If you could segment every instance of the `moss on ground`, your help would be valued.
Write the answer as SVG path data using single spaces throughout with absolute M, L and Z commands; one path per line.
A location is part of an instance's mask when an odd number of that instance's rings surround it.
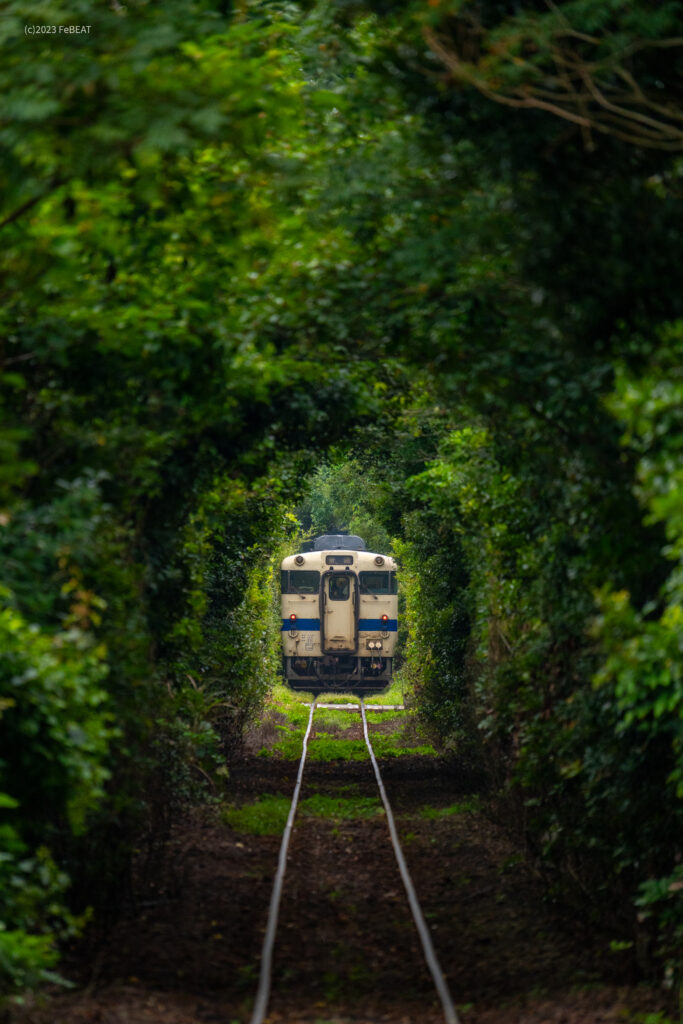
M 308 756 L 311 761 L 360 761 L 369 759 L 369 754 L 364 740 L 330 736 L 310 740 L 308 747 Z M 432 745 L 405 746 L 399 733 L 389 734 L 373 733 L 370 738 L 376 756 L 380 758 L 410 755 L 434 756 L 437 752 Z M 294 734 L 268 748 L 262 749 L 258 755 L 265 757 L 279 757 L 285 760 L 297 760 L 301 757 L 302 747 L 302 736 Z
M 257 835 L 275 835 L 283 833 L 291 803 L 290 797 L 264 794 L 252 803 L 239 806 L 231 806 L 222 808 L 220 815 L 222 822 L 239 832 Z M 298 816 L 322 818 L 334 823 L 347 820 L 366 819 L 382 815 L 384 811 L 379 798 L 360 796 L 333 796 L 317 794 L 300 802 L 297 812 Z
M 384 813 L 380 798 L 361 796 L 346 797 L 318 794 L 303 801 L 300 806 L 302 815 L 327 819 L 335 822 L 339 821 L 365 819 L 375 817 Z
M 477 798 L 473 798 L 466 801 L 455 803 L 445 807 L 435 807 L 428 805 L 423 805 L 420 811 L 420 815 L 424 818 L 431 820 L 445 818 L 454 815 L 466 813 L 475 813 L 481 810 L 480 802 Z
M 253 803 L 237 807 L 225 807 L 221 809 L 220 816 L 223 823 L 229 825 L 237 831 L 257 835 L 274 835 L 281 834 L 284 830 L 291 804 L 291 798 L 279 795 L 263 795 Z

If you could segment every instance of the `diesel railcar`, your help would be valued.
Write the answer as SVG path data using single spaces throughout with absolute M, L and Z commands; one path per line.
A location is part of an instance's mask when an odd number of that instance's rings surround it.
M 362 539 L 353 535 L 324 535 L 307 544 L 308 549 L 284 559 L 281 565 L 281 598 L 283 670 L 286 681 L 292 689 L 317 693 L 335 690 L 362 694 L 383 691 L 390 683 L 397 639 L 398 611 L 396 563 L 390 556 L 367 551 Z

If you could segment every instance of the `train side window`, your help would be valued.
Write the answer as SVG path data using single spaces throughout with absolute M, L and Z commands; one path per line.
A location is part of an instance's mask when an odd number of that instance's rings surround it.
M 350 591 L 350 579 L 349 575 L 336 574 L 331 576 L 329 582 L 329 596 L 331 600 L 348 600 Z
M 395 595 L 397 592 L 397 580 L 395 572 L 360 572 L 360 589 L 362 594 L 383 595 Z
M 282 593 L 307 594 L 317 594 L 319 591 L 320 575 L 319 571 L 304 570 L 289 570 L 289 572 L 282 572 Z M 284 579 L 288 576 L 288 580 Z

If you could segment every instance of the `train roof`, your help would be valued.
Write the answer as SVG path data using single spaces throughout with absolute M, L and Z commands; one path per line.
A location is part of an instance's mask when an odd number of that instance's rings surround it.
M 324 534 L 303 543 L 302 551 L 316 551 L 349 550 L 362 551 L 366 550 L 365 542 L 358 535 L 342 534 Z
M 323 570 L 332 564 L 327 562 L 327 556 L 335 555 L 339 556 L 339 551 L 347 551 L 351 561 L 345 564 L 356 569 L 366 571 L 392 571 L 398 568 L 396 561 L 388 555 L 364 550 L 333 548 L 318 550 L 305 550 L 301 553 L 288 556 L 282 561 L 281 566 L 282 570 L 293 569 Z M 337 563 L 338 568 L 343 568 L 342 563 Z

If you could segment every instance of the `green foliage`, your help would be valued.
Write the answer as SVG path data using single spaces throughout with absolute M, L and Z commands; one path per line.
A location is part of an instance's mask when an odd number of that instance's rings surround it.
M 238 748 L 242 726 L 254 714 L 276 670 L 278 637 L 270 631 L 272 553 L 288 532 L 283 495 L 296 498 L 313 450 L 336 439 L 372 405 L 360 371 L 347 372 L 340 357 L 321 368 L 317 353 L 273 339 L 259 279 L 278 246 L 278 222 L 292 224 L 292 168 L 278 163 L 279 139 L 296 139 L 302 107 L 299 61 L 285 45 L 292 26 L 259 19 L 227 20 L 204 3 L 119 7 L 96 12 L 85 2 L 71 8 L 15 2 L 4 13 L 0 83 L 9 117 L 0 128 L 4 295 L 0 445 L 7 461 L 0 480 L 0 544 L 13 605 L 7 610 L 4 684 L 13 687 L 5 720 L 11 736 L 2 770 L 21 803 L 16 822 L 29 859 L 46 834 L 72 878 L 71 898 L 76 905 L 112 901 L 133 848 L 160 846 L 180 803 L 198 797 Z M 91 35 L 24 35 L 24 25 L 82 23 L 91 24 Z M 30 788 L 32 815 L 22 810 Z
M 5 608 L 0 609 L 0 676 L 3 738 L 0 777 L 3 790 L 10 793 L 24 809 L 19 815 L 24 829 L 35 833 L 46 814 L 63 812 L 74 830 L 82 829 L 87 813 L 103 795 L 103 786 L 108 774 L 102 762 L 112 736 L 111 713 L 106 710 L 106 694 L 101 685 L 106 676 L 103 650 L 93 646 L 87 635 L 77 629 L 50 635 L 27 623 L 20 614 L 8 605 L 9 592 L 3 594 Z
M 391 539 L 377 518 L 375 510 L 381 499 L 381 483 L 371 467 L 361 465 L 358 460 L 346 458 L 336 464 L 321 467 L 312 479 L 305 498 L 297 512 L 304 533 L 314 535 L 339 532 L 356 534 L 364 540 L 367 550 L 388 553 L 392 551 Z
M 660 800 L 668 810 L 667 828 L 676 831 L 674 821 L 683 825 L 683 578 L 683 474 L 680 457 L 682 431 L 683 385 L 680 372 L 681 324 L 677 322 L 665 334 L 666 347 L 658 353 L 657 363 L 638 379 L 621 368 L 609 407 L 628 428 L 622 442 L 638 452 L 637 492 L 649 522 L 664 523 L 666 542 L 663 551 L 672 568 L 662 587 L 659 599 L 641 609 L 634 606 L 629 592 L 604 589 L 599 596 L 600 615 L 596 618 L 594 632 L 604 651 L 604 660 L 594 679 L 597 687 L 614 693 L 620 715 L 619 731 L 637 731 L 641 743 L 662 745 L 661 767 L 669 770 Z M 649 869 L 667 872 L 663 878 L 650 878 L 641 883 L 639 905 L 655 916 L 660 926 L 660 950 L 670 961 L 672 971 L 677 966 L 676 957 L 683 938 L 683 891 L 678 848 L 663 842 Z
M 311 761 L 358 761 L 369 760 L 369 754 L 364 740 L 353 740 L 340 737 L 317 737 L 308 743 L 308 756 Z M 376 733 L 371 735 L 371 740 L 375 754 L 378 758 L 385 757 L 398 757 L 404 755 L 422 755 L 427 756 L 437 754 L 433 746 L 425 744 L 409 746 L 405 744 L 401 736 Z M 300 736 L 290 736 L 275 744 L 271 748 L 260 751 L 261 756 L 276 756 L 288 760 L 299 760 L 302 752 L 302 741 Z
M 610 136 L 628 144 L 667 151 L 681 151 L 683 140 L 679 126 L 681 95 L 675 77 L 675 59 L 669 55 L 679 48 L 680 9 L 674 1 L 654 7 L 645 2 L 618 2 L 596 5 L 586 0 L 570 0 L 540 9 L 533 4 L 518 5 L 512 12 L 507 5 L 494 2 L 479 4 L 436 0 L 418 14 L 424 22 L 427 41 L 459 85 L 477 89 L 482 95 L 512 109 L 541 111 L 582 130 L 584 142 L 589 149 L 595 148 L 594 134 Z
M 239 807 L 226 807 L 221 812 L 221 817 L 224 822 L 240 832 L 258 835 L 280 835 L 284 830 L 292 800 L 285 796 L 278 796 L 264 795 L 253 804 L 246 805 Z
M 40 983 L 60 980 L 50 968 L 56 964 L 59 957 L 51 935 L 40 935 L 30 934 L 20 929 L 8 931 L 0 931 L 0 969 L 6 982 L 16 993 L 37 988 Z
M 597 892 L 626 928 L 637 929 L 632 901 L 642 880 L 681 853 L 671 847 L 670 820 L 679 820 L 674 791 L 680 657 L 678 612 L 661 614 L 664 530 L 677 513 L 678 394 L 663 339 L 682 309 L 670 272 L 682 236 L 676 162 L 608 141 L 590 150 L 600 126 L 566 133 L 554 115 L 511 114 L 459 80 L 429 81 L 415 72 L 422 53 L 417 35 L 398 4 L 399 15 L 364 22 L 371 71 L 394 87 L 383 105 L 366 78 L 363 92 L 391 124 L 391 141 L 374 128 L 334 160 L 336 205 L 323 193 L 318 209 L 352 231 L 364 300 L 362 311 L 348 307 L 347 322 L 365 339 L 383 337 L 379 349 L 429 374 L 421 402 L 411 394 L 393 437 L 379 428 L 367 437 L 386 452 L 382 513 L 401 557 L 408 628 L 407 659 L 423 710 L 439 731 L 476 757 L 478 733 L 497 779 L 516 793 L 515 807 L 540 858 L 564 868 L 565 888 L 576 885 L 579 900 Z M 675 12 L 622 4 L 596 16 L 593 5 L 565 3 L 551 13 L 524 4 L 513 16 L 501 5 L 423 5 L 442 35 L 490 52 L 489 82 L 509 71 L 499 90 L 514 89 L 526 72 L 548 79 L 560 19 L 601 39 L 575 43 L 582 53 L 601 46 L 604 63 L 590 74 L 615 73 L 629 46 L 643 44 L 630 70 L 651 89 L 658 50 L 667 33 L 677 35 Z M 659 435 L 675 439 L 666 459 L 654 466 L 648 485 L 658 487 L 668 512 L 643 519 L 633 492 L 637 443 L 620 450 L 619 427 L 604 405 L 616 372 L 662 408 Z M 595 641 L 595 592 L 623 596 L 604 606 L 608 626 Z M 670 110 L 680 109 L 671 63 L 666 60 L 663 84 Z M 410 141 L 393 112 L 403 92 L 413 116 Z M 330 273 L 325 286 L 337 311 L 345 295 Z M 667 368 L 656 383 L 645 369 L 654 352 Z M 591 682 L 608 655 L 610 680 L 596 691 Z M 509 57 L 515 38 L 524 47 L 522 64 Z M 346 185 L 362 162 L 362 188 Z M 627 703 L 636 699 L 643 718 L 629 717 Z M 374 173 L 382 173 L 387 193 L 377 188 Z M 347 97 L 361 84 L 352 78 Z
M 466 576 L 465 564 L 457 535 L 446 535 L 434 516 L 421 510 L 415 510 L 404 517 L 405 540 L 396 546 L 401 565 L 401 583 L 405 598 L 404 627 L 408 632 L 405 672 L 422 711 L 442 739 L 449 736 L 466 743 L 467 723 L 465 660 L 469 635 L 469 616 L 464 600 Z
M 348 796 L 333 796 L 317 795 L 301 801 L 301 813 L 305 816 L 309 816 L 328 819 L 334 822 L 349 820 L 360 820 L 372 818 L 384 813 L 382 806 L 378 798 L 374 797 Z
M 0 975 L 4 992 L 15 994 L 56 977 L 51 970 L 57 962 L 56 940 L 76 934 L 78 923 L 64 905 L 68 878 L 57 866 L 45 843 L 49 825 L 64 817 L 74 832 L 83 832 L 87 818 L 104 795 L 104 787 L 109 773 L 103 762 L 112 738 L 116 736 L 102 683 L 107 675 L 103 649 L 94 646 L 87 633 L 75 627 L 53 634 L 28 624 L 10 603 L 12 595 L 3 588 L 0 615 L 0 729 L 3 755 L 0 761 L 0 846 Z
M 34 988 L 42 982 L 51 981 L 66 984 L 52 969 L 58 961 L 56 938 L 64 939 L 78 935 L 84 922 L 75 918 L 67 909 L 64 898 L 68 882 L 66 874 L 58 869 L 46 847 L 38 847 L 33 856 L 29 856 L 26 845 L 21 841 L 15 827 L 3 822 L 0 826 L 2 849 L 0 856 L 0 969 L 5 994 L 20 999 L 23 991 Z M 0 794 L 0 808 L 11 811 L 19 807 L 18 802 L 5 794 Z
M 279 629 L 280 615 L 273 602 L 274 589 L 279 583 L 279 550 L 284 535 L 295 526 L 272 492 L 273 480 L 258 480 L 250 489 L 235 487 L 234 481 L 217 483 L 185 526 L 183 546 L 179 553 L 179 569 L 185 576 L 184 594 L 189 599 L 186 614 L 174 622 L 166 639 L 166 656 L 175 680 L 177 699 L 199 703 L 198 711 L 218 734 L 224 756 L 232 756 L 246 722 L 253 718 L 274 681 L 280 664 Z
M 433 807 L 429 805 L 423 805 L 420 810 L 421 816 L 429 820 L 434 820 L 461 814 L 476 812 L 479 808 L 479 801 L 475 799 L 453 804 L 446 807 Z
M 3 305 L 3 418 L 0 441 L 6 462 L 0 484 L 3 503 L 0 536 L 11 603 L 2 613 L 3 785 L 19 802 L 12 824 L 23 847 L 21 885 L 5 893 L 4 971 L 9 983 L 33 985 L 55 961 L 54 933 L 62 914 L 39 875 L 38 844 L 48 839 L 70 867 L 76 902 L 106 901 L 141 831 L 162 839 L 173 806 L 197 792 L 198 780 L 218 764 L 221 712 L 232 701 L 232 718 L 251 714 L 267 679 L 253 680 L 261 647 L 248 608 L 262 611 L 258 550 L 238 573 L 229 596 L 234 620 L 222 623 L 223 637 L 201 634 L 208 613 L 210 581 L 202 563 L 210 560 L 223 484 L 212 496 L 213 481 L 245 454 L 219 455 L 243 429 L 252 380 L 258 379 L 265 408 L 272 397 L 261 364 L 245 350 L 236 355 L 212 320 L 210 274 L 195 262 L 177 273 L 190 248 L 220 215 L 222 186 L 205 191 L 198 181 L 229 161 L 232 166 L 266 138 L 265 116 L 296 104 L 295 92 L 271 58 L 274 36 L 250 23 L 235 27 L 230 41 L 217 40 L 227 23 L 201 4 L 95 11 L 84 3 L 65 13 L 59 6 L 13 3 L 3 24 L 2 86 L 10 119 L 1 127 L 3 274 L 10 290 Z M 212 679 L 192 685 L 175 655 L 181 639 L 190 655 L 210 643 L 219 648 L 246 631 L 251 656 L 220 690 Z M 23 27 L 38 24 L 92 23 L 91 36 L 33 36 L 27 48 Z M 189 538 L 192 516 L 206 516 L 214 509 L 206 543 Z M 19 904 L 30 897 L 36 911 L 30 921 L 19 920 Z M 232 204 L 232 252 L 243 252 L 233 237 L 242 204 Z M 287 368 L 268 377 L 276 389 L 287 381 Z M 224 275 L 226 247 L 213 270 Z M 255 423 L 253 452 L 264 434 Z
M 242 5 L 238 18 L 220 14 L 207 3 L 37 5 L 13 0 L 4 12 L 0 82 L 7 116 L 0 127 L 2 274 L 0 541 L 5 585 L 0 685 L 5 735 L 0 772 L 16 853 L 30 868 L 8 897 L 0 943 L 10 984 L 33 984 L 53 963 L 50 905 L 68 866 L 75 905 L 107 897 L 140 835 L 161 842 L 180 803 L 217 784 L 276 675 L 278 659 L 274 577 L 296 504 L 305 530 L 349 529 L 402 559 L 404 674 L 435 734 L 473 760 L 483 758 L 509 794 L 532 847 L 563 881 L 611 906 L 623 936 L 636 932 L 633 899 L 644 900 L 664 958 L 671 958 L 681 921 L 672 823 L 681 820 L 681 656 L 680 293 L 671 280 L 681 247 L 679 164 L 660 143 L 679 134 L 678 5 L 564 0 L 553 6 L 489 2 Z M 313 740 L 311 757 L 365 756 L 360 747 L 330 737 Z M 23 35 L 23 25 L 92 23 L 91 35 Z M 281 751 L 295 757 L 306 710 L 289 695 L 294 725 Z M 32 887 L 46 839 L 60 875 Z M 378 754 L 398 753 L 409 740 L 377 735 Z M 578 103 L 586 124 L 565 117 Z
M 581 899 L 587 891 L 600 892 L 607 901 L 615 890 L 635 896 L 636 878 L 666 860 L 670 847 L 670 821 L 679 813 L 662 791 L 667 772 L 660 734 L 643 742 L 627 721 L 619 722 L 618 707 L 590 685 L 600 660 L 588 636 L 595 610 L 591 588 L 599 577 L 597 569 L 617 579 L 627 566 L 614 564 L 612 547 L 604 547 L 598 562 L 595 539 L 606 528 L 600 507 L 582 508 L 583 489 L 594 484 L 575 453 L 567 462 L 565 479 L 577 481 L 538 502 L 536 466 L 509 462 L 508 447 L 497 445 L 491 432 L 481 427 L 466 427 L 445 436 L 438 458 L 408 486 L 437 512 L 443 529 L 459 540 L 467 572 L 460 598 L 470 614 L 471 630 L 465 657 L 451 660 L 461 671 L 459 715 L 471 713 L 485 742 L 483 752 L 500 784 L 516 792 L 530 842 L 543 861 L 570 866 Z M 441 722 L 456 691 L 452 685 L 427 711 L 435 722 Z M 457 735 L 464 752 L 473 726 L 467 722 Z M 425 663 L 428 679 L 433 637 L 417 664 Z M 556 472 L 563 471 L 564 453 L 558 452 Z M 413 565 L 422 587 L 421 565 Z M 629 915 L 618 918 L 628 928 Z M 622 652 L 623 631 L 616 649 Z
M 290 797 L 263 795 L 254 804 L 224 808 L 221 812 L 221 819 L 237 831 L 258 835 L 275 835 L 283 833 L 291 803 Z M 301 801 L 298 808 L 298 815 L 328 819 L 334 821 L 367 819 L 383 814 L 383 809 L 378 799 L 365 797 L 334 797 L 317 795 Z

